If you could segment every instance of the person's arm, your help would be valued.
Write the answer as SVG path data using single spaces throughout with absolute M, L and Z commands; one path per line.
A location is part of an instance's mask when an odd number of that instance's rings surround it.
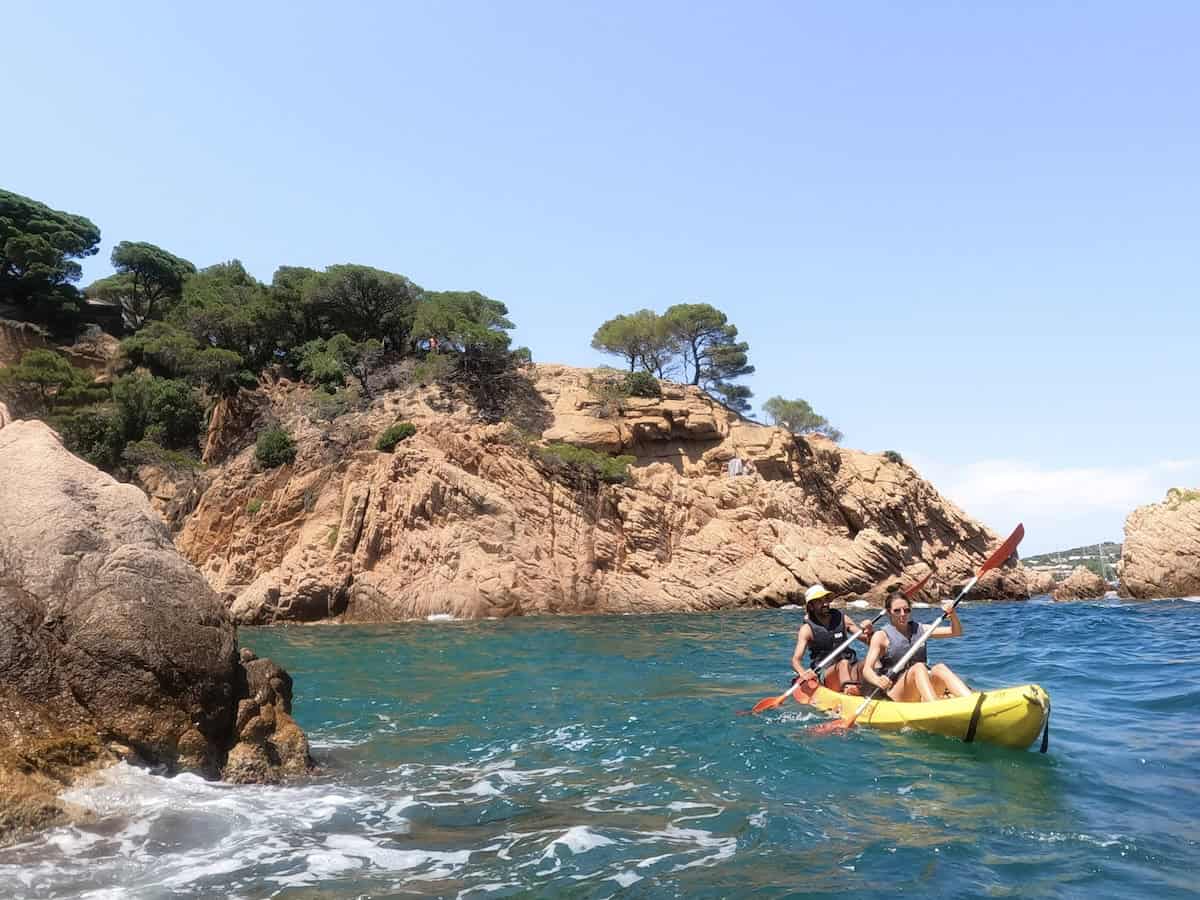
M 812 630 L 807 623 L 799 628 L 797 643 L 792 659 L 792 668 L 799 675 L 803 677 L 809 677 L 816 675 L 804 667 L 803 658 L 812 637 Z
M 881 654 L 888 647 L 888 640 L 885 632 L 876 632 L 871 639 L 870 646 L 861 673 L 861 678 L 873 686 L 885 691 L 892 687 L 893 683 L 885 674 L 877 674 L 875 670 Z
M 956 637 L 963 635 L 963 630 L 961 622 L 957 614 L 956 610 L 952 608 L 952 601 L 946 601 L 942 608 L 947 612 L 950 625 L 943 625 L 932 631 L 930 638 Z

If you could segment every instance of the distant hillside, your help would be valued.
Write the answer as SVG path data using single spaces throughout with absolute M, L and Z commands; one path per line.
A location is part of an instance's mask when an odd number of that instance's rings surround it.
M 1102 577 L 1112 579 L 1115 575 L 1115 567 L 1121 556 L 1122 544 L 1114 542 L 1102 542 L 1098 544 L 1093 544 L 1022 558 L 1021 563 L 1030 569 L 1049 571 L 1057 577 L 1064 577 L 1078 566 L 1082 565 Z

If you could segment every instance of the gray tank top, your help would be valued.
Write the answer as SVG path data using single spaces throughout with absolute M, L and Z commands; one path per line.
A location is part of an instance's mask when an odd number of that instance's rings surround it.
M 924 631 L 928 630 L 930 626 L 911 621 L 908 623 L 909 635 L 904 635 L 889 622 L 883 629 L 888 639 L 888 647 L 881 656 L 879 674 L 888 674 L 891 669 L 908 651 L 913 643 Z M 922 645 L 901 671 L 896 673 L 896 678 L 915 662 L 927 663 L 927 643 Z

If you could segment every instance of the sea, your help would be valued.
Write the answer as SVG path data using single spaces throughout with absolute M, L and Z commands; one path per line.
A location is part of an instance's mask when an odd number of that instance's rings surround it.
M 1063 604 L 1037 599 L 1024 603 L 962 604 L 963 637 L 930 643 L 930 659 L 945 661 L 978 689 L 1039 682 L 1053 698 L 1048 752 L 1010 750 L 915 733 L 815 734 L 822 715 L 795 703 L 756 717 L 736 713 L 787 687 L 799 609 L 680 615 L 516 618 L 498 621 L 426 621 L 374 626 L 242 628 L 240 643 L 286 667 L 295 679 L 295 717 L 310 737 L 319 772 L 308 781 L 280 786 L 234 786 L 117 765 L 72 788 L 65 799 L 89 815 L 0 850 L 0 896 L 8 898 L 718 897 L 1197 897 L 1200 880 L 1200 600 L 1133 603 L 1116 600 Z M 931 622 L 938 610 L 917 608 L 916 619 Z

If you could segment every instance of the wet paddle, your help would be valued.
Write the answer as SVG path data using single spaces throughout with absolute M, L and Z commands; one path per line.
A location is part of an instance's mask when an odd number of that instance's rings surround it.
M 1006 541 L 989 557 L 978 571 L 963 587 L 948 609 L 944 610 L 931 626 L 923 632 L 896 664 L 887 671 L 887 677 L 894 680 L 899 672 L 903 672 L 911 659 L 927 641 L 934 630 L 938 628 L 949 613 L 953 611 L 984 574 L 1004 563 L 1013 554 L 1024 535 L 1023 524 L 1019 524 Z M 825 734 L 845 731 L 853 727 L 859 717 L 864 711 L 881 693 L 882 689 L 877 687 L 865 699 L 849 719 L 838 719 L 822 724 L 810 729 L 812 733 Z
M 749 710 L 739 710 L 737 715 L 755 714 L 778 707 L 795 693 L 798 702 L 809 703 L 820 682 L 824 670 L 836 662 L 844 651 L 859 637 L 854 633 L 824 658 L 814 670 L 816 677 L 802 680 L 798 675 L 788 690 L 779 696 L 765 698 L 759 701 Z M 933 574 L 932 570 L 919 581 L 903 591 L 904 595 L 910 598 L 916 595 Z M 881 610 L 871 621 L 872 626 L 886 614 Z

